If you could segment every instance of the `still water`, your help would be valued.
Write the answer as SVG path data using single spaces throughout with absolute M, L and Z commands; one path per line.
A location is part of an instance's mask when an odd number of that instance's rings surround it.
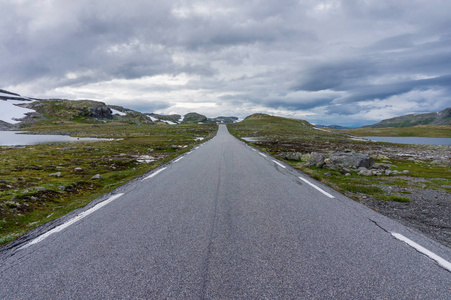
M 365 138 L 373 141 L 384 142 L 394 143 L 407 144 L 417 144 L 438 145 L 451 145 L 451 138 L 441 138 L 419 137 L 385 137 L 373 136 L 369 136 L 367 137 L 363 137 Z
M 85 138 L 80 138 L 63 135 L 43 135 L 27 134 L 22 131 L 0 131 L 0 146 L 30 145 L 41 144 L 45 143 L 66 142 L 81 142 L 98 141 L 113 140 L 111 139 Z

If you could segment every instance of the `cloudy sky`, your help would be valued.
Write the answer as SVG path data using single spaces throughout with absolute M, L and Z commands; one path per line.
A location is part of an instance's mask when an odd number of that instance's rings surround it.
M 28 96 L 46 98 L 92 99 L 123 106 L 143 112 L 174 113 L 183 114 L 194 111 L 213 117 L 223 115 L 243 117 L 258 112 L 305 119 L 313 123 L 358 126 L 405 114 L 438 111 L 451 106 L 451 1 L 447 0 L 292 0 L 236 0 L 219 1 L 163 0 L 98 1 L 94 0 L 0 0 L 0 88 Z

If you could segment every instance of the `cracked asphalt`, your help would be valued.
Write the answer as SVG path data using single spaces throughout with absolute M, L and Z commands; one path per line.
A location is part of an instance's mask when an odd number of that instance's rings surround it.
M 220 126 L 217 136 L 191 152 L 161 168 L 155 176 L 145 176 L 118 189 L 115 193 L 124 193 L 107 204 L 33 244 L 29 243 L 56 225 L 64 224 L 80 214 L 81 209 L 54 223 L 34 231 L 15 244 L 0 251 L 0 299 L 449 299 L 451 294 L 451 273 L 432 259 L 392 236 L 393 232 L 403 235 L 449 262 L 451 258 L 450 249 L 349 199 L 299 172 L 267 155 L 263 156 L 253 149 L 230 135 L 225 126 Z M 303 178 L 335 198 L 330 198 L 298 177 Z M 108 195 L 89 206 L 107 199 Z

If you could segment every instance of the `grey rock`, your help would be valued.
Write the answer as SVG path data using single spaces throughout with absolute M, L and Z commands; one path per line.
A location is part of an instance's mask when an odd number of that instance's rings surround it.
M 309 161 L 307 162 L 307 166 L 315 166 L 319 168 L 322 168 L 325 164 L 325 160 L 326 158 L 324 154 L 316 152 L 312 152 Z
M 62 177 L 62 173 L 60 172 L 55 172 L 57 173 L 52 173 L 48 175 L 51 177 L 61 178 Z
M 282 157 L 287 160 L 298 161 L 300 161 L 302 156 L 303 155 L 299 152 L 287 152 L 282 154 Z
M 410 174 L 409 170 L 404 170 L 402 173 L 406 175 Z
M 377 164 L 373 167 L 375 167 L 380 170 L 389 170 L 391 167 L 389 165 L 381 164 Z
M 373 171 L 371 170 L 360 170 L 358 173 L 358 175 L 367 176 L 373 176 Z
M 39 191 L 44 191 L 47 189 L 43 187 L 35 187 L 34 190 Z
M 91 179 L 92 180 L 96 180 L 103 179 L 103 176 L 99 174 L 94 175 Z
M 352 167 L 357 168 L 361 167 L 370 168 L 374 165 L 374 161 L 373 160 L 369 155 L 356 153 L 354 152 L 350 152 L 348 153 L 337 153 L 333 154 L 330 158 L 332 164 L 339 165 L 346 168 Z

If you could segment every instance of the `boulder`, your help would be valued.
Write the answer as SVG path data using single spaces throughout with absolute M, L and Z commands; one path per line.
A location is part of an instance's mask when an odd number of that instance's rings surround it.
M 356 153 L 354 152 L 343 152 L 339 153 L 334 153 L 330 158 L 330 160 L 332 164 L 342 166 L 342 167 L 347 168 L 352 167 L 357 168 L 361 167 L 370 168 L 374 165 L 374 161 L 373 160 L 369 155 Z
M 326 158 L 324 154 L 316 152 L 312 152 L 310 156 L 310 158 L 308 162 L 307 161 L 307 166 L 315 166 L 319 168 L 322 168 L 325 164 L 325 160 Z
M 299 152 L 287 152 L 282 154 L 282 158 L 288 160 L 296 161 L 300 161 L 302 157 L 302 154 Z
M 365 169 L 363 169 L 359 171 L 358 174 L 358 175 L 365 176 L 373 176 L 373 171 L 371 170 Z

